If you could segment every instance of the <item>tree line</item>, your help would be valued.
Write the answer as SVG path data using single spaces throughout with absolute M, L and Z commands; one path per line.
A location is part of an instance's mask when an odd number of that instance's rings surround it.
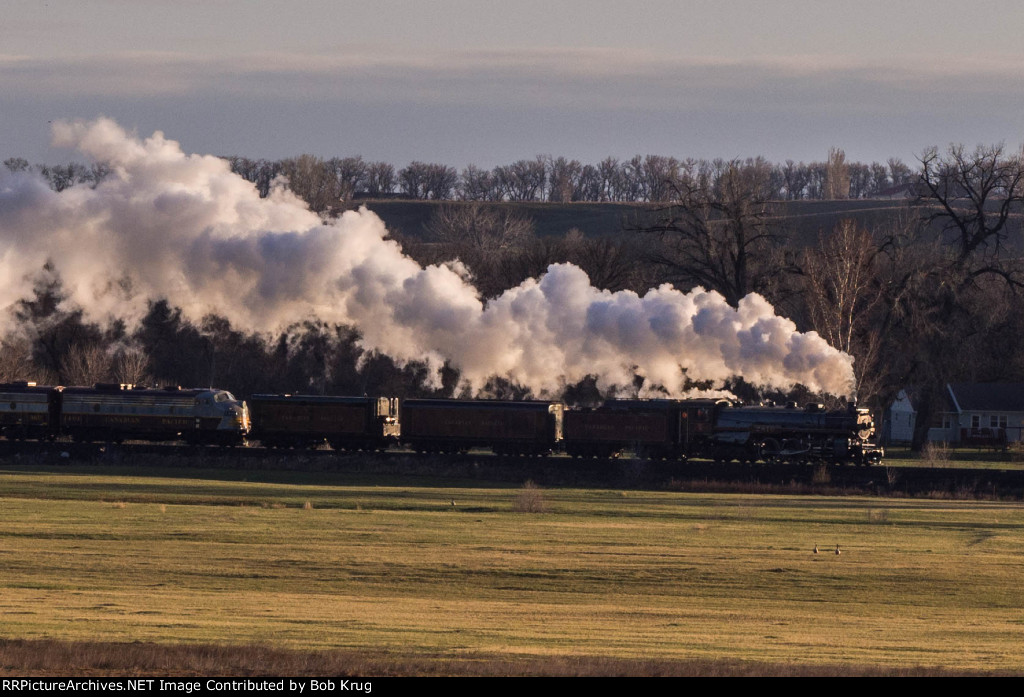
M 627 161 L 609 157 L 594 165 L 563 157 L 539 156 L 488 169 L 468 165 L 460 171 L 448 165 L 415 161 L 400 170 L 385 162 L 366 162 L 360 156 L 324 159 L 309 155 L 277 161 L 255 160 L 237 156 L 227 157 L 233 171 L 255 184 L 262 195 L 267 196 L 276 177 L 284 177 L 290 189 L 320 213 L 339 203 L 359 198 L 403 197 L 408 199 L 492 202 L 604 202 L 645 203 L 670 201 L 678 185 L 696 181 L 712 185 L 730 170 L 740 166 L 758 179 L 768 198 L 783 200 L 864 198 L 887 194 L 914 181 L 914 171 L 896 157 L 884 163 L 848 162 L 842 149 L 832 149 L 825 161 L 772 163 L 761 157 L 733 160 L 680 159 L 658 155 L 637 155 Z
M 486 200 L 455 201 L 435 208 L 424 235 L 401 241 L 406 252 L 424 264 L 461 259 L 483 297 L 493 297 L 561 261 L 583 267 L 596 287 L 641 292 L 666 282 L 686 291 L 697 285 L 719 292 L 733 305 L 750 292 L 760 293 L 803 331 L 814 330 L 855 359 L 858 401 L 881 412 L 903 387 L 913 388 L 918 415 L 917 447 L 942 407 L 944 384 L 957 381 L 1024 381 L 1024 315 L 1018 308 L 1024 280 L 1024 159 L 1000 146 L 969 148 L 953 146 L 946 150 L 928 149 L 908 181 L 915 195 L 886 218 L 867 224 L 848 218 L 820 231 L 814 241 L 799 240 L 783 211 L 779 190 L 770 185 L 775 167 L 754 160 L 695 167 L 694 174 L 660 180 L 662 203 L 651 206 L 625 230 L 590 238 L 571 228 L 561 236 L 536 236 L 532 220 L 514 207 L 492 205 Z M 434 384 L 423 364 L 396 365 L 389 359 L 360 348 L 357 328 L 305 321 L 272 336 L 243 331 L 216 315 L 192 322 L 164 299 L 154 299 L 139 327 L 128 328 L 116 320 L 106 327 L 87 322 L 81 309 L 67 307 L 57 268 L 39 270 L 34 293 L 13 307 L 14 330 L 0 342 L 0 378 L 71 384 L 105 381 L 225 386 L 244 396 L 260 391 L 459 396 L 458 370 L 447 368 L 440 385 Z M 822 185 L 844 187 L 851 170 L 839 150 L 831 152 Z M 495 376 L 483 396 L 523 397 L 530 391 Z M 592 378 L 566 388 L 565 398 L 583 403 L 599 400 Z M 791 396 L 768 394 L 738 379 L 728 386 L 745 399 Z M 545 163 L 544 186 L 522 195 L 550 195 L 552 179 Z M 305 163 L 317 170 L 315 157 Z
M 888 194 L 915 181 L 915 172 L 898 158 L 891 158 L 885 163 L 848 162 L 842 149 L 832 149 L 824 161 L 772 163 L 761 157 L 733 160 L 680 159 L 658 155 L 637 155 L 625 161 L 610 156 L 595 165 L 564 157 L 540 156 L 486 169 L 470 164 L 460 171 L 448 165 L 415 161 L 400 169 L 386 162 L 365 161 L 361 156 L 322 158 L 307 154 L 280 160 L 252 159 L 240 156 L 225 157 L 233 171 L 254 184 L 262 197 L 266 197 L 277 182 L 287 186 L 317 212 L 324 212 L 353 199 L 399 197 L 421 200 L 500 202 L 602 202 L 645 203 L 670 201 L 677 187 L 692 181 L 713 184 L 729 171 L 740 166 L 758 179 L 768 199 L 787 200 L 864 198 Z M 13 171 L 34 170 L 46 178 L 57 192 L 75 184 L 96 185 L 110 171 L 102 164 L 31 165 L 22 158 L 10 158 L 3 163 Z

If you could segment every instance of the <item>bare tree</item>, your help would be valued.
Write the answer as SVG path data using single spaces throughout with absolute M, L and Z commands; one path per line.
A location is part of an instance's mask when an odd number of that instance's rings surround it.
M 458 182 L 458 175 L 455 169 L 444 165 L 414 161 L 399 172 L 398 179 L 402 192 L 413 198 L 421 199 L 444 200 L 451 199 L 454 190 Z
M 367 165 L 366 184 L 366 193 L 372 197 L 390 194 L 394 192 L 396 185 L 396 176 L 394 168 L 391 164 L 384 162 L 374 162 Z
M 680 177 L 681 164 L 676 158 L 651 155 L 644 157 L 642 168 L 643 189 L 646 200 L 653 202 L 663 202 L 671 200 L 673 193 L 677 190 Z
M 577 160 L 568 160 L 564 157 L 554 158 L 548 157 L 549 201 L 565 203 L 581 199 L 580 184 L 583 168 L 582 164 Z
M 870 174 L 871 178 L 868 187 L 868 195 L 876 194 L 890 187 L 890 181 L 888 177 L 888 168 L 884 165 L 874 161 L 870 166 Z
M 802 163 L 799 165 L 792 160 L 787 160 L 782 169 L 785 185 L 785 200 L 797 200 L 803 197 L 803 193 L 806 185 Z
M 307 203 L 313 212 L 323 213 L 340 201 L 341 195 L 340 185 L 328 165 L 321 159 L 305 153 L 297 158 L 282 161 L 282 168 L 290 189 Z
M 629 202 L 647 201 L 647 192 L 645 188 L 643 159 L 641 155 L 636 155 L 628 161 L 623 162 L 620 168 L 620 184 L 621 200 Z
M 16 339 L 11 341 L 0 341 L 0 382 L 9 382 L 17 380 L 35 380 L 35 371 L 32 360 L 32 347 L 26 340 Z
M 498 196 L 494 179 L 490 171 L 481 169 L 473 165 L 468 165 L 461 174 L 459 187 L 461 198 L 467 201 L 492 201 L 497 200 Z
M 889 158 L 886 163 L 889 171 L 889 176 L 893 187 L 911 182 L 914 178 L 914 174 L 913 170 L 898 158 Z
M 426 225 L 432 238 L 458 252 L 475 251 L 486 255 L 520 245 L 533 234 L 533 220 L 512 209 L 471 203 L 440 205 Z
M 923 447 L 933 416 L 941 406 L 947 382 L 963 379 L 992 379 L 978 366 L 1008 363 L 1004 358 L 987 359 L 1001 334 L 1015 331 L 1024 271 L 1017 250 L 1010 251 L 1006 241 L 1019 234 L 1024 190 L 1024 163 L 1018 154 L 1006 155 L 1002 146 L 977 147 L 973 152 L 955 144 L 943 155 L 934 147 L 922 154 L 918 204 L 919 224 L 891 237 L 884 243 L 886 308 L 880 331 L 893 345 L 884 352 L 903 383 L 917 385 L 917 422 L 912 445 L 916 451 Z
M 434 212 L 426 227 L 431 238 L 440 244 L 439 259 L 459 259 L 472 271 L 477 289 L 486 297 L 494 296 L 521 280 L 518 259 L 533 237 L 534 227 L 532 219 L 510 207 L 467 202 L 443 205 Z
M 62 364 L 61 373 L 66 384 L 75 385 L 92 385 L 96 383 L 107 381 L 111 375 L 111 361 L 105 350 L 99 344 L 76 344 L 71 347 Z
M 850 167 L 846 160 L 845 152 L 838 148 L 830 148 L 825 170 L 823 193 L 825 199 L 833 200 L 849 198 L 851 185 Z
M 817 246 L 804 252 L 801 268 L 805 282 L 805 297 L 810 322 L 813 328 L 834 347 L 854 356 L 858 384 L 857 395 L 862 402 L 877 397 L 880 377 L 879 362 L 881 338 L 876 330 L 877 316 L 884 300 L 876 266 L 880 248 L 873 235 L 850 220 L 841 220 L 830 234 L 820 234 Z
M 593 286 L 615 292 L 631 287 L 636 258 L 633 248 L 623 239 L 606 236 L 591 238 L 585 237 L 579 229 L 573 228 L 568 231 L 563 242 L 563 259 L 576 265 L 586 272 Z
M 368 170 L 367 165 L 360 156 L 341 158 L 332 158 L 325 163 L 325 168 L 334 178 L 336 182 L 336 191 L 339 199 L 347 201 L 351 200 L 355 193 L 366 188 Z
M 924 191 L 919 200 L 931 208 L 926 215 L 927 222 L 940 224 L 944 233 L 951 233 L 958 247 L 958 264 L 964 264 L 979 252 L 994 259 L 1007 237 L 1011 215 L 1019 211 L 1024 200 L 1024 162 L 1019 154 L 1006 155 L 1002 145 L 985 147 L 979 146 L 971 153 L 961 145 L 953 145 L 943 157 L 936 148 L 930 148 L 921 156 L 922 170 L 920 178 Z
M 597 167 L 597 173 L 599 184 L 599 192 L 597 200 L 602 202 L 611 201 L 622 201 L 623 177 L 618 160 L 614 158 L 610 157 L 601 161 Z
M 661 242 L 650 251 L 650 260 L 664 269 L 670 281 L 687 286 L 697 285 L 720 292 L 733 307 L 748 293 L 766 290 L 779 270 L 769 262 L 781 235 L 774 224 L 762 170 L 743 167 L 740 162 L 732 162 L 712 183 L 710 173 L 675 183 L 676 202 L 660 211 L 660 219 L 654 224 L 641 227 L 640 232 L 657 234 Z
M 144 350 L 135 346 L 121 347 L 115 354 L 112 363 L 112 371 L 117 382 L 124 384 L 144 385 L 152 381 L 149 374 L 149 360 Z
M 854 162 L 848 164 L 848 170 L 850 179 L 848 193 L 850 198 L 858 199 L 866 197 L 872 189 L 873 179 L 871 166 L 863 163 Z
M 535 201 L 541 198 L 545 188 L 547 171 L 544 158 L 540 156 L 533 160 L 519 160 L 507 166 L 496 167 L 494 171 L 494 177 L 496 185 L 503 198 L 510 201 Z
M 251 160 L 247 158 L 235 156 L 225 158 L 230 164 L 232 171 L 247 180 L 255 184 L 260 197 L 264 198 L 268 196 L 274 181 L 281 171 L 281 163 L 264 160 Z
M 602 183 L 600 174 L 597 167 L 589 165 L 584 165 L 580 173 L 579 181 L 577 191 L 578 200 L 595 202 L 601 200 Z

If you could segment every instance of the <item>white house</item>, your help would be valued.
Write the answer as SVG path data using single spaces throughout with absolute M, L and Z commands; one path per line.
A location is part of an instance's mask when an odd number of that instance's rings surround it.
M 1024 440 L 1024 383 L 953 383 L 946 386 L 945 402 L 933 417 L 927 438 L 934 442 L 974 444 L 998 444 Z M 890 442 L 908 442 L 912 439 L 916 418 L 913 390 L 902 390 L 887 412 L 886 435 Z

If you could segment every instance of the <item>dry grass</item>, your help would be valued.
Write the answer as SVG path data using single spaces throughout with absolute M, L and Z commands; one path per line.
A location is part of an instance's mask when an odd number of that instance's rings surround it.
M 608 677 L 629 676 L 662 677 L 843 677 L 864 676 L 887 677 L 1020 675 L 1012 672 L 954 671 L 920 667 L 907 668 L 846 665 L 806 665 L 729 660 L 622 659 L 594 656 L 501 656 L 474 654 L 440 659 L 356 651 L 290 651 L 263 646 L 167 645 L 146 643 L 66 642 L 51 640 L 0 640 L 0 675 L 32 677 L 41 676 L 69 677 L 116 676 L 179 677 L 249 677 L 274 676 L 365 678 L 404 676 L 500 676 Z
M 537 488 L 441 487 L 381 479 L 341 485 L 291 479 L 271 482 L 230 481 L 222 472 L 202 479 L 77 474 L 51 470 L 0 472 L 0 610 L 5 638 L 60 640 L 81 648 L 100 639 L 118 642 L 88 661 L 66 656 L 50 665 L 117 665 L 117 647 L 190 644 L 307 656 L 311 673 L 367 675 L 424 674 L 895 674 L 1024 669 L 1024 626 L 1019 609 L 1019 571 L 1023 563 L 1024 509 L 1017 503 L 733 494 L 544 489 L 545 515 L 517 514 L 516 498 Z M 220 656 L 224 674 L 257 670 L 244 660 Z M 325 653 L 352 664 L 315 664 Z M 280 672 L 309 674 L 286 665 Z M 829 554 L 838 542 L 843 555 Z

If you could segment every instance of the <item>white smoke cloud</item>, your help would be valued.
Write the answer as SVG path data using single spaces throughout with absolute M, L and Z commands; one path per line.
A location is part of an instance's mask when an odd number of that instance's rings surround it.
M 363 208 L 326 223 L 284 188 L 261 200 L 252 184 L 231 172 L 226 162 L 213 156 L 185 155 L 178 144 L 157 133 L 145 140 L 127 133 L 110 119 L 54 125 L 54 141 L 110 165 L 113 173 L 94 188 L 77 186 L 55 194 L 40 177 L 28 172 L 0 174 L 0 308 L 31 294 L 31 274 L 52 258 L 73 300 L 98 321 L 113 316 L 135 321 L 145 312 L 147 299 L 165 297 L 194 319 L 215 311 L 242 327 L 270 332 L 307 317 L 353 324 L 361 331 L 364 345 L 401 361 L 426 360 L 435 368 L 448 359 L 478 389 L 492 374 L 510 378 L 542 394 L 595 373 L 601 387 L 630 384 L 635 373 L 679 395 L 685 378 L 720 381 L 738 375 L 753 383 L 785 388 L 800 382 L 813 390 L 849 395 L 853 384 L 852 358 L 832 348 L 816 333 L 801 334 L 760 296 L 750 295 L 732 309 L 719 294 L 698 288 L 684 294 L 666 285 L 639 295 L 626 291 L 614 293 L 593 288 L 582 269 L 562 263 L 485 304 L 456 265 L 421 267 L 389 239 L 381 219 Z

